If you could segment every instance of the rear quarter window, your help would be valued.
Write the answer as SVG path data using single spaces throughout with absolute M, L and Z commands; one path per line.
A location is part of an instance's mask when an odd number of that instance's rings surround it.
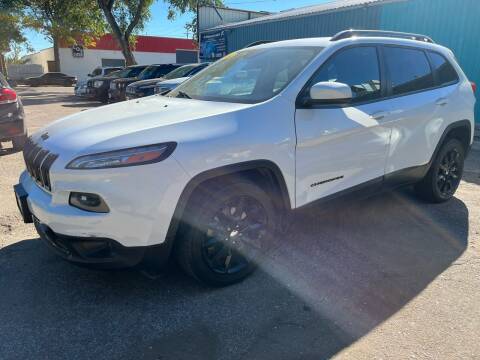
M 383 49 L 386 66 L 391 84 L 392 95 L 399 95 L 428 89 L 434 87 L 434 80 L 430 65 L 426 55 L 423 51 L 409 48 L 393 47 L 387 46 Z
M 429 54 L 437 86 L 444 86 L 456 83 L 459 79 L 458 75 L 456 71 L 450 62 L 442 55 L 438 53 L 434 52 L 429 52 Z

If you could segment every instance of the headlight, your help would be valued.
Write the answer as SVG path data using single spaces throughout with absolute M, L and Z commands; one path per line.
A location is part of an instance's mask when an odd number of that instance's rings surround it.
M 141 165 L 159 162 L 169 157 L 175 149 L 177 144 L 174 142 L 170 142 L 160 144 L 145 146 L 88 155 L 79 157 L 70 162 L 66 167 L 68 169 L 101 169 Z
M 104 81 L 99 80 L 95 80 L 93 86 L 96 88 L 98 88 L 102 86 L 104 82 Z

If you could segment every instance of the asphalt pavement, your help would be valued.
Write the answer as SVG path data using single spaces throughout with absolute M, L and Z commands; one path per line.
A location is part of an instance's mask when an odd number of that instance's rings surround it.
M 187 277 L 172 263 L 154 279 L 137 270 L 115 271 L 96 271 L 74 266 L 55 256 L 37 237 L 32 226 L 21 223 L 11 189 L 23 167 L 21 154 L 3 148 L 0 152 L 0 323 L 0 359 L 231 359 L 314 360 L 331 358 L 342 359 L 480 359 L 480 295 L 480 150 L 474 148 L 467 162 L 465 175 L 456 197 L 446 204 L 430 205 L 418 200 L 410 188 L 379 194 L 371 198 L 335 202 L 299 211 L 292 218 L 291 227 L 279 238 L 281 246 L 274 251 L 261 269 L 242 283 L 223 289 L 206 288 Z M 56 119 L 100 104 L 74 98 L 72 88 L 22 88 L 20 92 L 26 106 L 29 128 L 32 132 Z

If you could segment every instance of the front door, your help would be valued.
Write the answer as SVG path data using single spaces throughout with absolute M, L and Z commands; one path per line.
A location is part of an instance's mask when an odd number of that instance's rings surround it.
M 351 87 L 353 98 L 348 103 L 338 104 L 326 103 L 310 105 L 297 105 L 295 118 L 297 137 L 296 160 L 296 207 L 301 206 L 313 201 L 373 180 L 382 180 L 384 172 L 391 130 L 386 125 L 389 119 L 389 100 L 382 100 L 385 84 L 379 62 L 378 50 L 375 45 L 350 47 L 336 52 L 319 70 L 312 78 L 298 98 L 308 97 L 310 87 L 316 83 L 326 81 L 345 83 Z

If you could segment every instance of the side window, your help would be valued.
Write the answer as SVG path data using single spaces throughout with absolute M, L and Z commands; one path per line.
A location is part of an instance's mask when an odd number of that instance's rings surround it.
M 386 66 L 391 83 L 393 95 L 398 95 L 430 88 L 434 86 L 433 77 L 428 59 L 423 51 L 414 49 L 385 46 L 383 50 Z
M 438 86 L 442 86 L 453 83 L 458 81 L 458 75 L 456 71 L 451 64 L 446 58 L 439 54 L 434 52 L 429 52 L 429 54 L 431 61 L 436 80 Z
M 320 70 L 312 79 L 310 85 L 320 82 L 339 82 L 349 85 L 352 91 L 353 97 L 352 102 L 358 102 L 375 99 L 381 97 L 381 82 L 377 51 L 375 47 L 361 46 L 340 51 L 326 62 L 320 69 Z M 277 81 L 281 81 L 280 77 Z

